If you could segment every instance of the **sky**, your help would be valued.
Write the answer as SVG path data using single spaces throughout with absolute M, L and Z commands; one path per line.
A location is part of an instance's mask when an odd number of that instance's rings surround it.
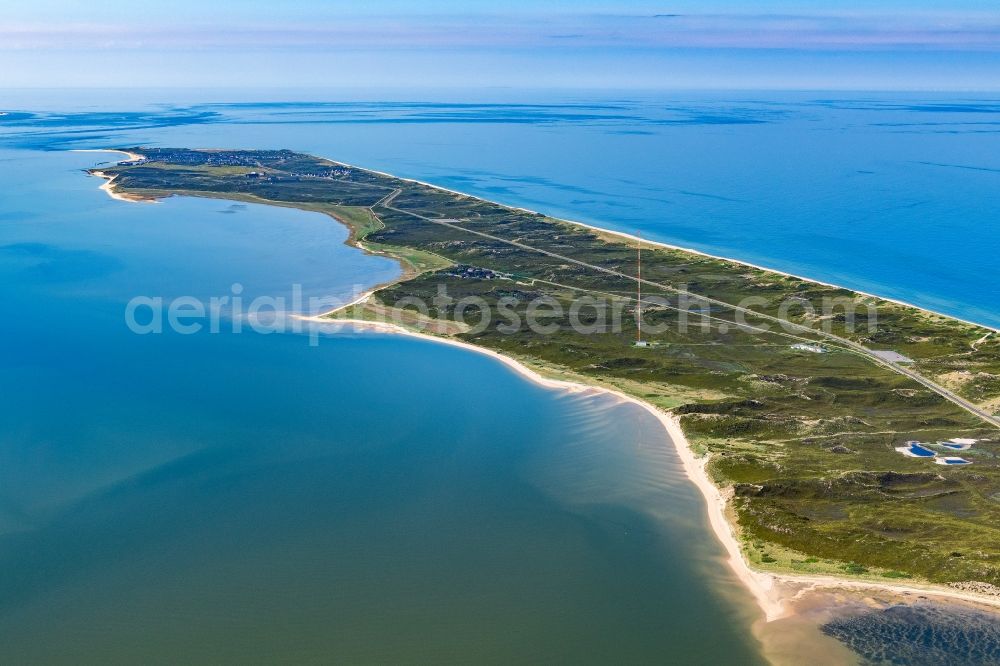
M 0 17 L 0 87 L 244 87 L 553 88 L 940 90 L 1000 91 L 1000 0 L 629 0 L 502 0 L 370 0 L 366 2 L 339 0 L 219 0 L 123 1 L 34 0 L 21 3 L 5 2 Z

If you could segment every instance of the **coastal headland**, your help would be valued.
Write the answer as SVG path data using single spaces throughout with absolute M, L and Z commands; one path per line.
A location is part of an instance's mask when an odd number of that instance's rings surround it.
M 740 263 L 643 241 L 641 278 L 636 239 L 350 165 L 292 152 L 127 148 L 129 162 L 90 171 L 106 179 L 106 192 L 135 202 L 186 194 L 324 211 L 350 227 L 352 245 L 397 259 L 405 267 L 401 278 L 318 320 L 323 325 L 363 325 L 424 336 L 491 354 L 534 380 L 570 390 L 603 390 L 638 403 L 660 420 L 708 505 L 711 526 L 728 551 L 730 564 L 772 621 L 787 615 L 802 591 L 818 587 L 879 588 L 899 594 L 929 594 L 1000 604 L 1000 339 L 989 329 L 895 302 Z M 977 441 L 963 456 L 973 464 L 953 467 L 901 455 L 895 449 L 908 441 L 937 442 L 960 438 Z M 486 323 L 465 321 L 469 299 L 505 314 Z M 527 323 L 544 308 L 544 331 Z M 603 308 L 624 315 L 613 321 L 600 317 Z

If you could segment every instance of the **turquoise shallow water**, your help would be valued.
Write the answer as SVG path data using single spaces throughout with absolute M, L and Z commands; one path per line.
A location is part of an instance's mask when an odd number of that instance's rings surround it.
M 749 628 L 756 611 L 725 566 L 704 518 L 704 508 L 655 422 L 637 408 L 600 397 L 562 394 L 536 387 L 492 359 L 430 343 L 378 335 L 341 333 L 311 346 L 306 335 L 249 333 L 134 335 L 123 325 L 123 303 L 136 294 L 225 294 L 237 279 L 247 295 L 284 295 L 294 281 L 331 295 L 391 277 L 396 267 L 341 245 L 346 231 L 322 217 L 284 209 L 188 199 L 144 206 L 111 201 L 80 168 L 102 158 L 89 154 L 7 151 L 0 154 L 0 178 L 9 186 L 0 211 L 0 294 L 8 312 L 0 336 L 0 657 L 5 663 L 297 662 L 623 662 L 754 663 L 760 659 Z

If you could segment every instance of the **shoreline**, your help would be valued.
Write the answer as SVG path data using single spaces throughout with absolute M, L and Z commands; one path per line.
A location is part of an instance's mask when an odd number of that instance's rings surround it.
M 145 159 L 145 156 L 137 153 L 132 153 L 124 150 L 108 148 L 106 149 L 69 149 L 68 152 L 95 153 L 116 153 L 126 155 L 129 160 L 136 160 Z
M 107 193 L 112 199 L 136 203 L 147 203 L 151 204 L 160 203 L 156 199 L 121 193 L 116 191 L 114 181 L 117 176 L 108 176 L 102 171 L 96 171 L 91 172 L 96 176 L 107 180 L 98 188 Z
M 660 423 L 681 460 L 686 475 L 701 493 L 706 505 L 710 527 L 725 551 L 727 564 L 763 612 L 767 623 L 796 615 L 791 604 L 810 592 L 821 590 L 874 590 L 904 595 L 920 595 L 992 606 L 1000 610 L 1000 597 L 977 594 L 934 584 L 920 584 L 906 585 L 854 579 L 836 576 L 808 575 L 759 571 L 752 568 L 745 557 L 726 513 L 729 497 L 709 478 L 706 468 L 709 456 L 697 457 L 681 428 L 678 417 L 638 398 L 608 387 L 549 378 L 517 360 L 489 349 L 454 339 L 417 332 L 395 324 L 354 319 L 329 319 L 326 314 L 313 316 L 297 316 L 299 320 L 331 326 L 372 329 L 377 332 L 404 336 L 456 347 L 487 356 L 505 365 L 521 376 L 541 387 L 573 393 L 594 392 L 612 396 L 622 402 L 628 402 L 643 408 Z M 353 302 L 361 302 L 366 296 Z
M 105 192 L 113 199 L 123 201 L 138 203 L 160 203 L 156 199 L 121 193 L 116 191 L 114 181 L 117 176 L 107 176 L 104 171 L 98 170 L 94 170 L 90 172 L 96 176 L 106 179 L 106 182 L 101 185 L 99 189 Z M 105 153 L 116 153 L 126 155 L 129 160 L 137 160 L 144 159 L 145 156 L 137 153 L 133 153 L 118 149 L 72 149 L 68 152 Z
M 634 403 L 648 412 L 659 421 L 681 459 L 686 475 L 701 493 L 707 505 L 709 523 L 714 534 L 725 550 L 729 567 L 752 596 L 765 615 L 766 623 L 794 615 L 792 603 L 808 592 L 819 589 L 879 590 L 899 594 L 917 594 L 987 605 L 1000 608 L 1000 597 L 979 594 L 933 584 L 900 585 L 835 576 L 805 575 L 754 570 L 744 555 L 727 515 L 728 495 L 711 481 L 705 468 L 709 457 L 696 457 L 681 429 L 678 417 L 638 398 L 608 387 L 548 378 L 515 359 L 489 349 L 454 339 L 417 332 L 394 324 L 353 319 L 328 319 L 329 314 L 363 301 L 378 287 L 374 287 L 351 302 L 316 316 L 296 315 L 298 319 L 324 325 L 374 329 L 379 332 L 404 335 L 461 348 L 492 357 L 534 383 L 547 388 L 578 393 L 588 391 L 609 394 L 621 401 Z M 914 308 L 920 311 L 994 331 L 1000 330 L 902 302 L 743 262 L 659 242 L 642 239 L 647 244 L 690 253 L 799 279 Z M 156 198 L 130 197 L 113 191 L 112 180 L 99 171 L 91 172 L 109 180 L 100 187 L 115 199 L 133 202 L 156 202 Z M 641 240 L 632 235 L 579 222 L 548 217 L 553 220 L 632 240 Z M 467 197 L 475 196 L 413 179 L 401 179 Z M 329 159 L 331 163 L 390 176 L 381 172 Z M 116 152 L 134 159 L 141 156 L 119 150 L 89 150 L 88 152 Z M 511 209 L 541 214 L 527 209 L 491 202 Z M 348 239 L 347 243 L 365 251 L 363 246 Z M 331 213 L 326 214 L 350 228 L 348 224 Z M 275 202 L 261 201 L 267 206 Z

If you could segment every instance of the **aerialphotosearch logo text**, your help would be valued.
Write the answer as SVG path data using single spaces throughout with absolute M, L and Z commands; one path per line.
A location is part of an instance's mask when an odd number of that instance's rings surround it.
M 736 303 L 723 303 L 692 293 L 682 284 L 670 297 L 656 294 L 641 297 L 578 295 L 566 299 L 527 291 L 490 300 L 478 295 L 450 296 L 447 284 L 438 284 L 435 295 L 424 298 L 410 294 L 390 304 L 372 300 L 356 285 L 350 298 L 305 296 L 302 284 L 293 284 L 287 296 L 259 295 L 247 299 L 242 283 L 232 283 L 230 293 L 205 300 L 192 296 L 135 296 L 125 307 L 125 322 L 130 331 L 140 335 L 158 334 L 168 330 L 184 336 L 199 333 L 308 333 L 311 345 L 317 344 L 321 334 L 358 321 L 434 332 L 450 326 L 449 332 L 476 334 L 492 329 L 507 335 L 528 331 L 538 335 L 551 335 L 566 329 L 582 335 L 617 334 L 638 329 L 649 338 L 672 332 L 684 335 L 697 333 L 724 335 L 739 332 L 751 335 L 780 333 L 793 337 L 811 331 L 854 333 L 857 323 L 862 321 L 870 334 L 877 330 L 877 309 L 873 300 L 824 296 L 817 305 L 801 297 L 786 298 L 775 307 L 762 296 L 749 296 Z M 337 318 L 319 317 L 336 310 Z

